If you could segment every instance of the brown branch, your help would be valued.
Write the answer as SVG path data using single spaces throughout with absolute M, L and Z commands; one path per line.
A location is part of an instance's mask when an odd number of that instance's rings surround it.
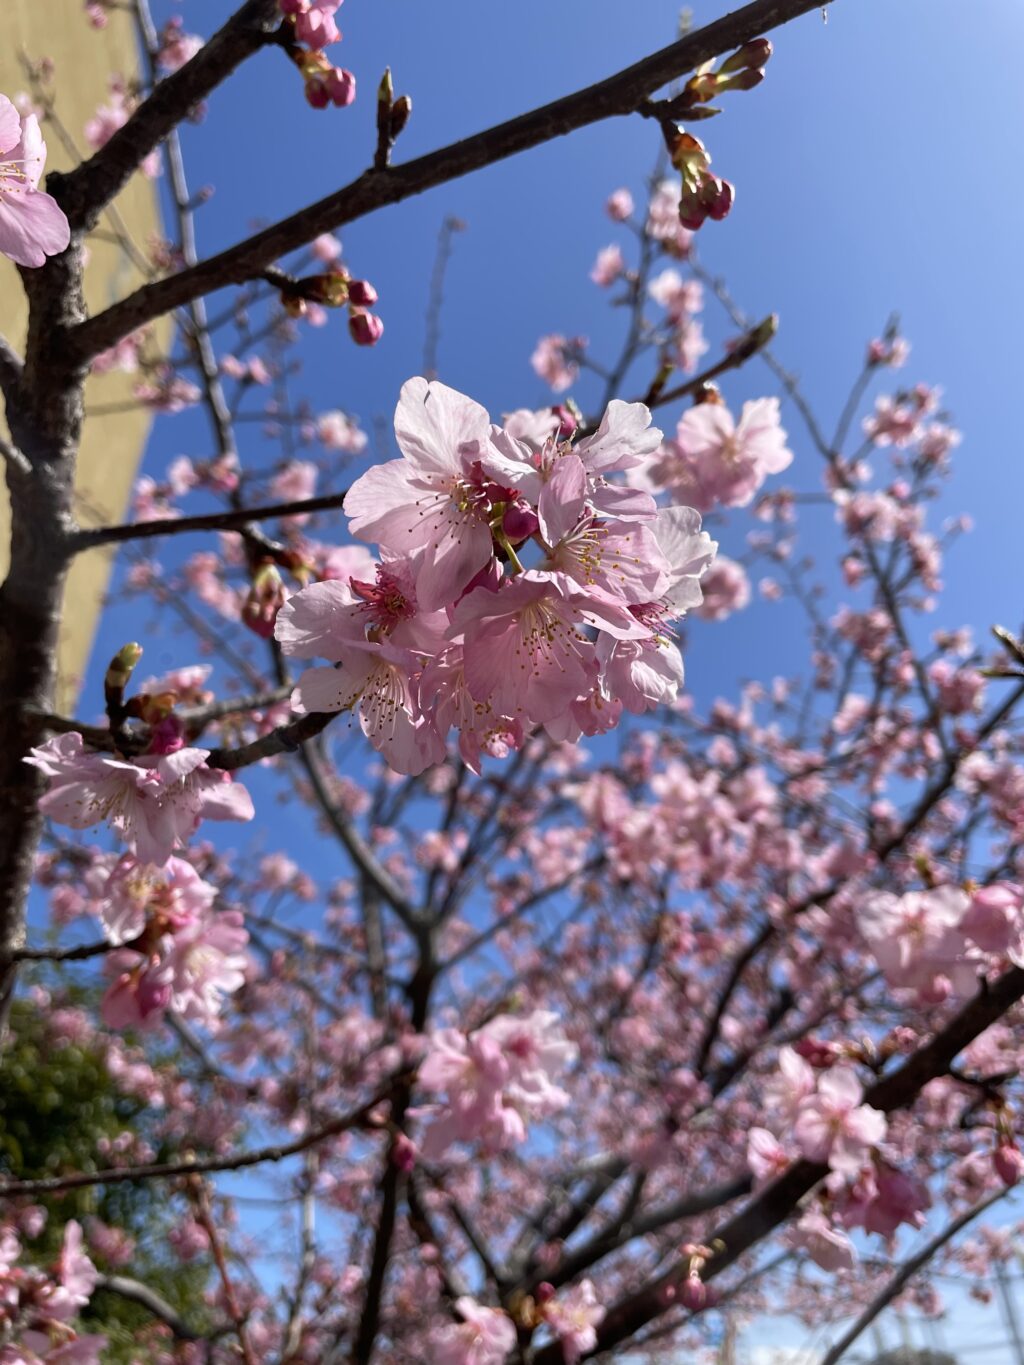
M 998 1201 L 1006 1197 L 1008 1190 L 1001 1187 L 954 1219 L 916 1254 L 905 1262 L 889 1282 L 869 1304 L 840 1340 L 822 1357 L 821 1365 L 835 1365 L 863 1332 L 901 1291 L 909 1280 L 951 1240 L 971 1222 Z
M 5 338 L 0 334 L 0 392 L 7 402 L 12 402 L 21 383 L 23 366 L 21 359 Z
M 72 544 L 74 552 L 109 544 L 191 532 L 230 530 L 242 530 L 249 522 L 294 516 L 342 507 L 345 495 L 341 492 L 288 503 L 273 504 L 260 507 L 234 509 L 182 518 L 159 518 L 152 521 L 103 526 L 81 530 L 74 536 Z
M 187 64 L 158 83 L 123 126 L 95 154 L 69 174 L 50 174 L 46 186 L 54 193 L 74 228 L 91 228 L 104 207 L 116 196 L 142 161 L 175 127 L 243 62 L 273 40 L 282 20 L 276 0 L 247 0 Z
M 633 114 L 654 91 L 695 67 L 809 11 L 821 8 L 821 0 L 756 0 L 600 82 L 506 122 L 398 166 L 369 170 L 345 187 L 192 268 L 143 287 L 71 331 L 67 341 L 76 360 L 84 362 L 142 324 L 226 284 L 239 284 L 256 277 L 281 256 L 305 244 L 320 233 L 331 231 L 387 206 L 601 120 Z M 173 76 L 157 88 L 157 94 L 174 80 Z M 201 53 L 178 76 L 200 60 Z
M 234 748 L 219 748 L 211 751 L 207 760 L 207 766 L 226 771 L 234 771 L 253 764 L 265 758 L 298 751 L 303 742 L 321 733 L 338 713 L 309 713 L 256 739 L 248 744 Z
M 286 1144 L 273 1144 L 253 1150 L 173 1162 L 154 1163 L 21 1181 L 0 1182 L 0 1198 L 45 1194 L 98 1185 L 132 1183 L 144 1180 L 239 1170 L 260 1164 L 280 1162 L 356 1127 L 370 1126 L 370 1118 L 376 1108 L 390 1099 L 395 1085 L 408 1078 L 408 1072 L 397 1073 L 368 1101 L 357 1109 L 340 1116 Z
M 865 1091 L 863 1103 L 887 1113 L 910 1105 L 929 1081 L 945 1074 L 956 1056 L 1024 996 L 1024 970 L 1013 966 L 993 983 L 983 983 L 982 988 L 940 1031 L 893 1072 Z M 717 1276 L 790 1217 L 802 1199 L 828 1174 L 828 1166 L 801 1158 L 756 1196 L 750 1203 L 708 1237 L 709 1244 L 722 1246 L 707 1262 L 702 1277 L 706 1282 Z M 680 1278 L 680 1266 L 673 1266 L 612 1307 L 598 1330 L 598 1342 L 590 1357 L 629 1339 L 667 1308 L 663 1290 Z M 558 1344 L 538 1351 L 533 1365 L 561 1365 Z

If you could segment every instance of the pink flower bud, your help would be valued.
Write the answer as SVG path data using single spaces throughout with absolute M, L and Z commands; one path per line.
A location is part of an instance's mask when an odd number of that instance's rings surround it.
M 993 1164 L 998 1177 L 1008 1186 L 1015 1185 L 1024 1173 L 1024 1155 L 1012 1142 L 1003 1140 L 996 1148 L 993 1154 Z
M 391 1159 L 396 1168 L 407 1174 L 415 1168 L 417 1148 L 411 1139 L 403 1133 L 399 1133 L 396 1137 L 392 1146 Z
M 539 529 L 539 521 L 535 512 L 526 504 L 517 502 L 508 507 L 504 513 L 502 521 L 502 531 L 513 545 L 518 545 L 534 534 Z
M 370 307 L 378 301 L 378 294 L 375 288 L 368 280 L 350 280 L 348 287 L 348 296 L 351 303 L 359 307 Z
M 548 1302 L 554 1297 L 556 1292 L 555 1288 L 550 1282 L 544 1281 L 537 1285 L 534 1295 L 535 1300 L 538 1305 L 542 1305 Z
M 734 201 L 735 191 L 732 183 L 709 175 L 702 184 L 700 191 L 700 199 L 709 217 L 716 221 L 722 221 L 730 212 Z
M 349 328 L 352 338 L 358 345 L 367 346 L 373 346 L 378 342 L 383 333 L 384 327 L 382 320 L 377 316 L 371 313 L 359 311 L 351 314 L 349 318 Z
M 685 1307 L 693 1313 L 700 1313 L 708 1304 L 708 1290 L 698 1275 L 690 1273 L 684 1280 L 681 1287 L 680 1298 Z
M 553 407 L 552 411 L 559 419 L 558 435 L 560 439 L 568 439 L 576 432 L 578 424 L 576 416 L 569 407 L 560 404 Z

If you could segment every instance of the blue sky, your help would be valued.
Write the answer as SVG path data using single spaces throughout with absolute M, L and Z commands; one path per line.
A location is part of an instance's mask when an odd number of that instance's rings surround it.
M 778 32 L 766 82 L 756 92 L 731 97 L 705 132 L 718 171 L 737 184 L 737 204 L 728 222 L 702 230 L 700 253 L 751 315 L 780 314 L 779 354 L 831 428 L 869 340 L 896 309 L 914 349 L 899 381 L 938 383 L 964 437 L 944 512 L 971 511 L 977 525 L 947 563 L 948 592 L 931 625 L 1019 623 L 1024 485 L 1021 437 L 1024 195 L 1014 174 L 1024 105 L 1019 56 L 1024 49 L 1024 7 L 1015 0 L 836 0 L 825 23 L 816 11 Z M 390 417 L 401 382 L 421 370 L 428 283 L 440 222 L 451 213 L 466 221 L 449 269 L 440 348 L 440 377 L 498 412 L 551 400 L 528 364 L 536 338 L 546 332 L 586 333 L 598 355 L 614 353 L 622 320 L 587 277 L 596 250 L 618 238 L 602 209 L 608 192 L 625 184 L 639 197 L 657 150 L 657 130 L 636 117 L 604 123 L 350 225 L 341 233 L 349 266 L 378 287 L 386 335 L 372 352 L 350 345 L 341 318 L 308 337 L 299 385 L 318 410 L 339 406 L 358 412 L 369 429 L 375 416 Z M 278 52 L 263 53 L 212 99 L 204 126 L 183 132 L 191 184 L 217 187 L 197 224 L 204 254 L 228 245 L 257 223 L 293 210 L 357 176 L 373 154 L 375 85 L 386 64 L 415 107 L 395 159 L 409 158 L 605 76 L 673 39 L 680 7 L 672 0 L 523 0 L 513 7 L 470 0 L 348 0 L 339 15 L 346 41 L 330 55 L 356 72 L 361 94 L 350 110 L 313 112 L 304 105 L 299 78 Z M 757 604 L 727 625 L 693 629 L 688 680 L 700 700 L 733 688 L 737 677 L 791 673 L 804 659 L 789 608 Z M 203 420 L 191 414 L 157 424 L 146 467 L 159 476 L 174 455 L 210 453 Z M 802 490 L 819 487 L 819 466 L 790 409 L 785 411 L 797 458 L 785 481 Z M 766 370 L 754 363 L 722 385 L 732 405 L 775 390 Z M 185 26 L 208 34 L 235 6 L 227 0 L 184 0 Z M 92 671 L 94 687 L 110 650 L 138 631 L 117 611 L 103 627 Z M 828 510 L 808 514 L 810 542 L 828 544 Z M 734 330 L 708 306 L 707 329 L 714 346 Z M 697 25 L 723 14 L 726 3 L 697 3 Z M 739 516 L 727 553 L 739 554 L 748 522 Z M 142 669 L 161 667 L 157 642 Z M 581 384 L 582 405 L 595 394 Z

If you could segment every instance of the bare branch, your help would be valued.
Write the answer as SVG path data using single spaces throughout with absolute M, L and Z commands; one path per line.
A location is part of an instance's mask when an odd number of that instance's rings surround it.
M 281 21 L 277 0 L 247 0 L 189 62 L 157 84 L 149 96 L 102 148 L 68 175 L 49 175 L 47 184 L 61 204 L 73 228 L 90 228 L 102 210 L 118 193 L 141 162 L 196 107 L 244 61 L 272 41 Z
M 260 507 L 234 509 L 182 518 L 161 518 L 150 521 L 96 527 L 79 531 L 73 538 L 72 547 L 74 552 L 109 544 L 191 532 L 231 530 L 241 530 L 250 522 L 294 516 L 343 507 L 345 495 L 341 492 L 288 503 L 273 504 Z
M 809 11 L 821 8 L 821 0 L 755 0 L 603 81 L 506 122 L 398 166 L 369 170 L 345 187 L 192 268 L 143 287 L 72 330 L 67 338 L 74 357 L 82 363 L 141 325 L 219 287 L 252 279 L 289 251 L 302 246 L 320 233 L 331 231 L 372 212 L 606 118 L 630 115 L 657 89 L 695 67 Z M 184 75 L 202 56 L 202 52 L 177 75 Z M 157 88 L 157 94 L 177 78 L 173 77 Z
M 171 1329 L 175 1337 L 184 1341 L 212 1340 L 234 1329 L 229 1325 L 222 1325 L 207 1331 L 200 1331 L 191 1327 L 158 1292 L 140 1281 L 126 1276 L 98 1274 L 95 1286 L 96 1290 L 104 1290 L 141 1306 Z
M 0 392 L 8 404 L 13 402 L 22 377 L 22 360 L 4 337 L 0 334 Z
M 304 742 L 322 732 L 338 713 L 310 713 L 272 731 L 246 745 L 235 748 L 220 748 L 211 751 L 207 760 L 207 766 L 227 771 L 235 771 L 269 757 L 298 751 Z
M 140 1182 L 144 1180 L 239 1170 L 259 1164 L 280 1162 L 353 1128 L 368 1126 L 373 1111 L 391 1098 L 394 1089 L 409 1073 L 397 1073 L 368 1101 L 357 1109 L 341 1115 L 290 1143 L 270 1145 L 249 1151 L 230 1153 L 220 1156 L 172 1162 L 154 1163 L 21 1181 L 0 1182 L 0 1198 L 45 1194 L 90 1186 Z

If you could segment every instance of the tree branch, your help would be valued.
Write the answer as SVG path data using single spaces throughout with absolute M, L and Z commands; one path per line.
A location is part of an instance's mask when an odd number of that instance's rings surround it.
M 835 1365 L 856 1340 L 899 1293 L 910 1279 L 925 1265 L 955 1236 L 976 1218 L 1001 1199 L 1006 1197 L 1008 1189 L 1000 1188 L 953 1220 L 916 1254 L 905 1262 L 890 1281 L 870 1303 L 840 1340 L 822 1357 L 821 1365 Z
M 21 1181 L 0 1182 L 0 1198 L 44 1194 L 92 1186 L 135 1182 L 143 1180 L 238 1170 L 264 1163 L 275 1163 L 301 1153 L 322 1142 L 354 1128 L 367 1125 L 374 1110 L 391 1098 L 394 1086 L 408 1074 L 399 1072 L 368 1101 L 357 1109 L 340 1116 L 288 1144 L 273 1144 L 249 1151 L 229 1153 L 219 1156 L 172 1162 L 154 1163 Z
M 273 504 L 260 507 L 234 509 L 182 518 L 161 518 L 150 521 L 96 527 L 79 531 L 72 540 L 72 549 L 76 553 L 99 546 L 161 536 L 203 531 L 242 530 L 249 522 L 294 516 L 342 507 L 345 495 L 341 492 L 288 503 Z
M 75 359 L 84 362 L 142 324 L 225 285 L 251 280 L 283 255 L 324 232 L 334 230 L 372 212 L 596 122 L 633 113 L 657 89 L 695 67 L 809 11 L 821 8 L 821 0 L 755 0 L 747 5 L 672 44 L 607 79 L 506 122 L 401 165 L 367 171 L 345 187 L 192 268 L 143 287 L 71 331 L 67 340 Z M 177 75 L 182 75 L 202 58 L 202 52 Z M 152 98 L 173 81 L 174 76 L 160 85 Z
M 142 161 L 198 105 L 244 61 L 273 40 L 282 20 L 276 0 L 249 0 L 214 34 L 191 60 L 174 73 L 159 82 L 122 127 L 95 154 L 69 174 L 50 174 L 46 186 L 55 194 L 74 229 L 87 229 L 93 226 L 101 211 L 119 192 Z
M 887 1113 L 911 1104 L 929 1081 L 945 1074 L 956 1056 L 1024 996 L 1024 970 L 1013 966 L 993 983 L 983 983 L 982 989 L 929 1041 L 910 1056 L 904 1063 L 865 1092 L 863 1103 Z M 707 1238 L 708 1244 L 722 1247 L 707 1262 L 701 1277 L 707 1282 L 716 1277 L 792 1215 L 801 1200 L 828 1174 L 828 1166 L 801 1158 L 756 1196 L 753 1200 Z M 603 1352 L 629 1339 L 667 1308 L 664 1290 L 680 1278 L 680 1267 L 675 1264 L 611 1308 L 598 1330 L 598 1343 L 588 1357 Z M 561 1365 L 560 1346 L 556 1344 L 538 1351 L 533 1365 Z
M 192 1328 L 160 1294 L 149 1286 L 133 1278 L 117 1275 L 98 1274 L 94 1288 L 115 1294 L 144 1308 L 168 1327 L 176 1338 L 183 1341 L 211 1340 L 233 1330 L 231 1325 L 222 1325 L 205 1332 Z

